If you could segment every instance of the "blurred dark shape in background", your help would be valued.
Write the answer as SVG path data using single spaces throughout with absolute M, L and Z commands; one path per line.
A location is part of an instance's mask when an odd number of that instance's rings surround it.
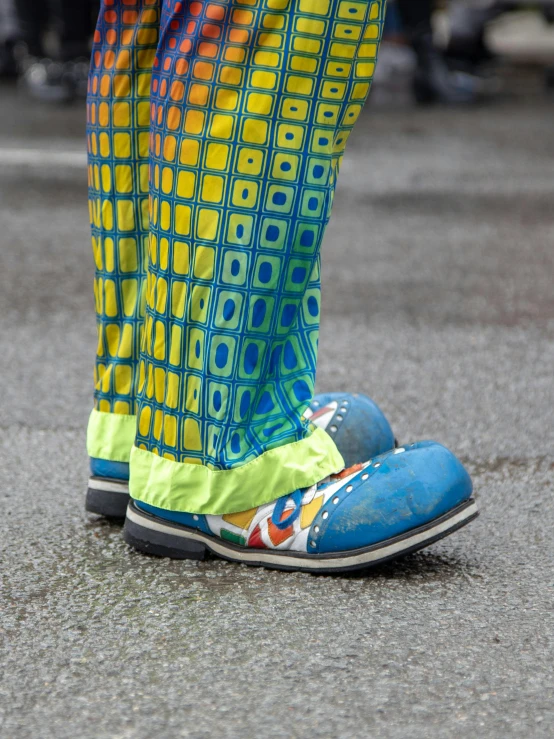
M 41 102 L 66 103 L 76 99 L 84 99 L 86 92 L 91 37 L 93 32 L 99 5 L 97 0 L 0 0 L 0 76 L 18 78 L 22 86 L 31 97 Z
M 413 88 L 416 101 L 423 104 L 436 102 L 446 104 L 468 104 L 476 101 L 478 94 L 478 85 L 474 76 L 463 72 L 457 73 L 449 68 L 446 56 L 437 46 L 434 39 L 432 20 L 435 5 L 434 0 L 397 0 L 398 14 L 408 40 L 415 53 L 417 62 L 413 82 Z
M 419 104 L 468 105 L 496 98 L 501 90 L 499 79 L 503 64 L 502 55 L 491 49 L 488 38 L 492 26 L 506 20 L 505 26 L 496 28 L 496 35 L 510 34 L 524 16 L 541 18 L 548 24 L 554 23 L 554 0 L 402 0 L 389 0 L 385 33 L 380 65 L 375 82 L 379 85 L 395 84 L 395 77 L 410 74 L 413 98 Z M 542 61 L 545 88 L 554 87 L 554 43 L 550 56 Z M 530 39 L 527 47 L 532 47 L 534 39 Z
M 13 0 L 0 0 L 0 78 L 4 79 L 15 78 L 17 75 L 17 67 L 15 53 L 16 46 L 21 37 L 20 28 L 15 9 Z
M 387 61 L 382 60 L 375 82 L 384 86 L 390 82 L 398 70 L 409 71 L 412 95 L 416 103 L 466 106 L 494 97 L 498 90 L 498 57 L 489 46 L 486 35 L 491 24 L 499 18 L 523 9 L 539 11 L 548 23 L 554 23 L 554 0 L 419 0 L 389 0 L 384 44 Z M 49 103 L 65 103 L 85 98 L 90 46 L 100 0 L 0 0 L 0 78 L 18 80 L 23 90 L 34 100 Z M 554 88 L 554 57 L 543 64 L 546 87 Z

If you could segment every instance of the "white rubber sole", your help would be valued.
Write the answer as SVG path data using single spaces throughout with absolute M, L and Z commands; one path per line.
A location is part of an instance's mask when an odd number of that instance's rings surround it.
M 204 559 L 209 552 L 217 556 L 234 562 L 277 569 L 319 573 L 342 572 L 370 567 L 421 549 L 452 533 L 468 523 L 479 514 L 475 499 L 471 499 L 426 525 L 389 540 L 361 549 L 331 554 L 312 554 L 274 550 L 251 549 L 233 544 L 195 530 L 165 521 L 141 510 L 131 501 L 127 509 L 124 531 L 124 537 L 127 543 L 145 553 L 179 559 Z

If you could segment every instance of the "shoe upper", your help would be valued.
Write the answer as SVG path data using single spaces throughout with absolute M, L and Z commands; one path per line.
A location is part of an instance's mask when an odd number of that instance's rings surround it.
M 471 479 L 463 466 L 449 450 L 434 442 L 421 442 L 380 455 L 364 465 L 360 464 L 305 490 L 299 490 L 274 502 L 248 511 L 220 516 L 193 514 L 167 511 L 135 501 L 139 508 L 158 517 L 220 538 L 240 546 L 295 551 L 317 555 L 355 550 L 385 541 L 427 524 L 469 499 L 472 491 Z
M 324 430 L 331 436 L 344 459 L 347 468 L 359 462 L 364 461 L 393 449 L 395 445 L 395 438 L 390 424 L 376 403 L 367 396 L 360 394 L 336 393 L 326 393 L 315 396 L 305 416 L 313 423 Z
M 90 467 L 91 475 L 95 477 L 111 478 L 112 479 L 127 481 L 129 480 L 129 464 L 127 463 L 110 461 L 91 457 L 90 460 Z

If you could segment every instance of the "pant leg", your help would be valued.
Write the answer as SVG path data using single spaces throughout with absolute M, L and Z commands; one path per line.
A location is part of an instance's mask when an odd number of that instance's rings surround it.
M 87 105 L 87 134 L 89 158 L 89 203 L 93 250 L 96 267 L 95 290 L 98 336 L 95 376 L 95 404 L 89 423 L 87 445 L 90 457 L 119 462 L 128 462 L 135 435 L 136 392 L 139 351 L 144 315 L 145 260 L 148 235 L 148 182 L 149 100 L 152 66 L 159 36 L 160 0 L 104 0 L 94 37 Z
M 409 33 L 415 30 L 420 30 L 424 28 L 430 32 L 431 28 L 431 22 L 432 14 L 435 4 L 434 0 L 397 0 L 398 10 L 404 25 Z
M 51 5 L 53 9 L 59 38 L 60 54 L 60 60 L 65 61 L 88 56 L 90 31 L 91 7 L 87 0 L 51 0 Z
M 140 364 L 137 437 L 131 457 L 131 496 L 146 503 L 171 510 L 219 514 L 245 510 L 314 483 L 343 468 L 343 461 L 329 435 L 312 428 L 302 417 L 314 390 L 319 320 L 319 250 L 331 209 L 336 177 L 346 141 L 367 96 L 375 64 L 384 11 L 382 0 L 230 0 L 226 2 L 164 0 L 159 43 L 152 76 L 150 226 L 145 332 Z
M 41 57 L 45 55 L 43 43 L 43 37 L 50 20 L 50 14 L 47 2 L 36 3 L 31 0 L 15 0 L 15 6 L 23 41 L 25 42 L 28 52 L 31 56 Z
M 0 44 L 11 43 L 20 38 L 21 34 L 21 29 L 19 20 L 17 16 L 15 4 L 12 0 L 0 0 Z

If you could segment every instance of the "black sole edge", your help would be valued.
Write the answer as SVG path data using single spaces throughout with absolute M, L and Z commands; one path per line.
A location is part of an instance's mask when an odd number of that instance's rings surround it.
M 99 490 L 89 487 L 87 491 L 85 503 L 85 508 L 87 512 L 123 522 L 125 518 L 127 507 L 131 497 L 128 494 Z
M 164 558 L 203 560 L 210 556 L 243 565 L 263 567 L 270 569 L 328 575 L 369 569 L 423 549 L 457 531 L 478 517 L 479 511 L 475 513 L 442 532 L 423 541 L 407 547 L 401 551 L 393 553 L 372 561 L 339 567 L 319 568 L 304 567 L 300 564 L 282 565 L 264 561 L 247 561 L 215 552 L 205 543 L 156 531 L 140 525 L 126 518 L 123 534 L 126 543 L 145 554 Z M 442 519 L 448 521 L 448 516 L 443 516 L 420 530 L 429 529 Z M 468 504 L 457 508 L 456 513 L 474 503 L 473 498 Z M 415 530 L 402 538 L 412 538 L 418 530 Z M 383 549 L 394 540 L 389 540 L 381 545 Z
M 162 558 L 203 560 L 207 558 L 209 551 L 208 547 L 201 543 L 193 540 L 179 540 L 179 546 L 172 546 L 171 540 L 178 539 L 158 532 L 148 530 L 148 541 L 141 533 L 146 529 L 126 519 L 123 534 L 125 542 L 142 553 Z

